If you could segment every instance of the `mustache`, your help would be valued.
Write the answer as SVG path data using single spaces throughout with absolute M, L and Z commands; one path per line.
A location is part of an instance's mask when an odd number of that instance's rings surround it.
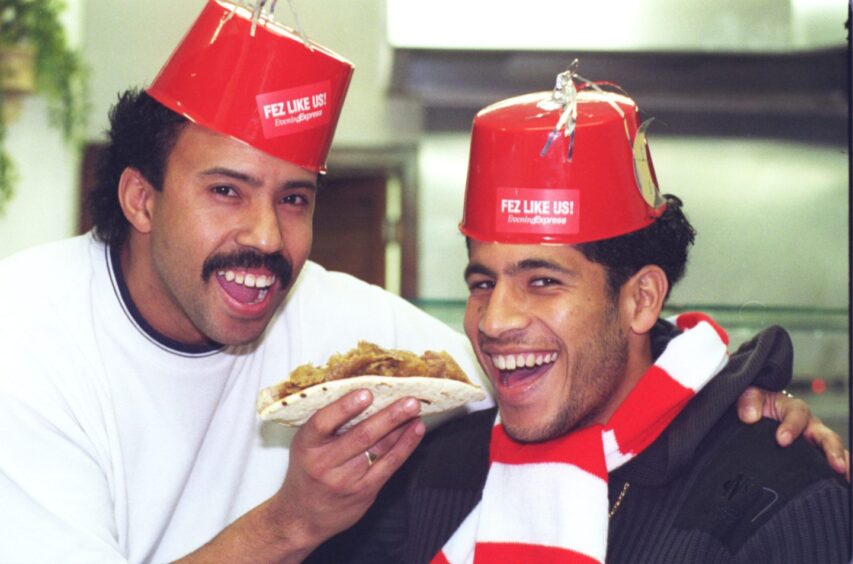
M 233 268 L 265 268 L 277 277 L 283 287 L 289 286 L 293 271 L 291 262 L 281 255 L 276 253 L 264 254 L 249 249 L 227 254 L 218 254 L 210 257 L 203 263 L 202 278 L 206 283 L 214 272 Z
M 481 348 L 517 345 L 530 345 L 527 341 L 526 336 L 523 331 L 510 331 L 498 337 L 490 337 L 478 330 L 478 343 Z
M 527 348 L 559 348 L 559 344 L 547 339 L 538 339 L 531 341 L 523 331 L 512 331 L 497 337 L 489 337 L 480 332 L 477 337 L 477 345 L 481 351 L 492 351 L 515 346 Z

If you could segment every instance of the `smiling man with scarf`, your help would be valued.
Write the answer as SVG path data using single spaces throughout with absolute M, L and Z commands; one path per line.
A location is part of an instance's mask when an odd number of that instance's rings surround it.
M 671 288 L 683 275 L 694 234 L 677 197 L 660 195 L 634 101 L 567 73 L 560 75 L 555 92 L 530 94 L 497 103 L 480 112 L 474 122 L 464 217 L 460 227 L 468 242 L 466 332 L 495 391 L 498 408 L 453 421 L 429 436 L 361 523 L 314 556 L 347 555 L 351 561 L 462 562 L 846 562 L 849 558 L 848 488 L 811 446 L 800 440 L 786 450 L 775 444 L 771 424 L 745 425 L 737 420 L 735 401 L 743 387 L 755 383 L 780 390 L 792 377 L 791 339 L 780 327 L 768 328 L 730 355 L 725 330 L 704 314 L 686 313 L 665 321 L 660 317 Z

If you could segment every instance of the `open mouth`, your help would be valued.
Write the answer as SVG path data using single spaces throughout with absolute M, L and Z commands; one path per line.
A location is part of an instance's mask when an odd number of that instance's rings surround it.
M 226 270 L 217 271 L 217 279 L 220 285 L 227 294 L 236 301 L 242 304 L 249 305 L 255 305 L 264 301 L 273 285 L 276 281 L 276 275 L 269 275 L 249 273 L 244 271 Z
M 538 353 L 498 354 L 489 355 L 493 365 L 499 370 L 499 385 L 507 387 L 522 385 L 546 372 L 555 361 L 558 355 L 555 351 L 548 353 Z

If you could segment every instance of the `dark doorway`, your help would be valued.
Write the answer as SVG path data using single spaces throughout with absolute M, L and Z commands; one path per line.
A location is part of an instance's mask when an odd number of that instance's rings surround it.
M 310 258 L 330 270 L 346 272 L 370 283 L 385 287 L 385 239 L 383 234 L 386 214 L 386 191 L 387 179 L 381 175 L 376 176 L 326 178 L 322 180 L 314 217 L 314 241 Z

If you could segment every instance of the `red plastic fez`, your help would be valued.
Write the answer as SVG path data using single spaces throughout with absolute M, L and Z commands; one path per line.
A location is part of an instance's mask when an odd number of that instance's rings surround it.
M 492 105 L 480 111 L 473 121 L 470 158 L 463 216 L 460 229 L 464 235 L 480 241 L 516 244 L 573 244 L 610 238 L 640 229 L 650 224 L 663 212 L 665 205 L 658 191 L 645 141 L 645 127 L 637 128 L 637 106 L 629 97 L 590 88 L 588 83 L 570 97 L 571 103 L 554 100 L 558 93 L 544 92 L 515 97 Z
M 327 156 L 353 70 L 352 64 L 333 52 L 315 44 L 306 45 L 298 35 L 269 19 L 260 17 L 252 35 L 252 12 L 231 2 L 210 0 L 192 27 L 147 91 L 162 104 L 200 125 L 243 141 L 271 155 L 316 172 L 324 172 Z

